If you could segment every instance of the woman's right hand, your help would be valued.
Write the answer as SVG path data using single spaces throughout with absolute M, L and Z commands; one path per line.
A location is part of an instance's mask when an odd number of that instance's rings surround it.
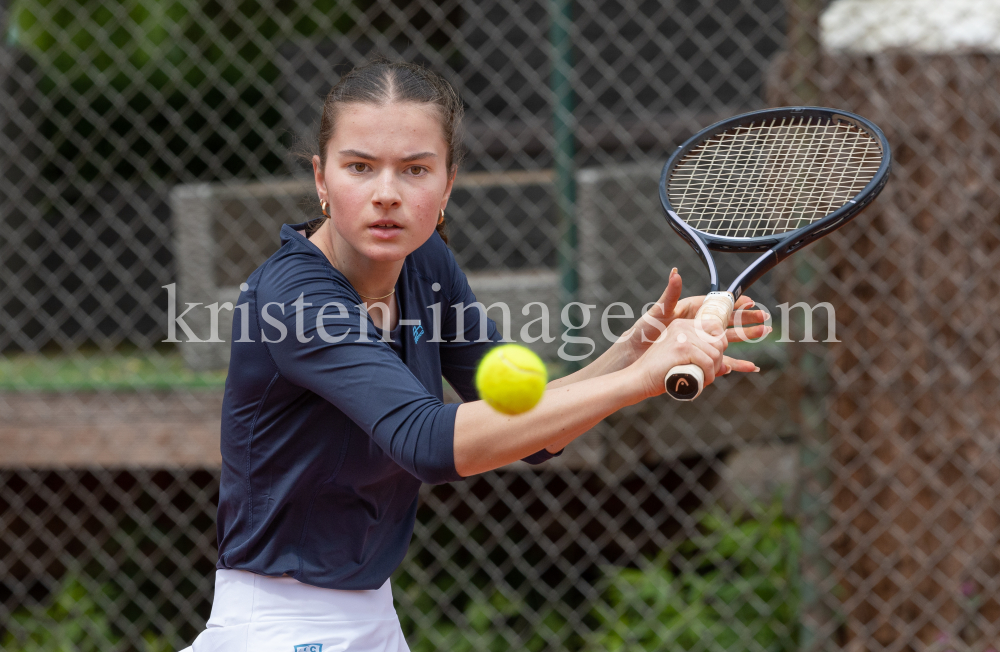
M 705 377 L 704 386 L 710 385 L 718 375 L 728 372 L 724 351 L 728 344 L 725 334 L 718 325 L 707 321 L 702 325 L 694 319 L 674 319 L 629 369 L 637 374 L 636 382 L 640 384 L 643 399 L 665 394 L 665 377 L 673 367 L 685 364 L 695 364 L 702 368 Z

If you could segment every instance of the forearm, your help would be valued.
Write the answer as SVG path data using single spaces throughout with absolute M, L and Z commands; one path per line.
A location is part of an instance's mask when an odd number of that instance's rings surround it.
M 547 386 L 548 390 L 562 387 L 582 381 L 603 376 L 624 369 L 637 359 L 638 354 L 630 342 L 622 340 L 616 342 L 598 358 L 586 366 L 572 374 L 551 381 Z
M 496 412 L 482 401 L 467 403 L 460 406 L 456 415 L 454 439 L 455 468 L 460 475 L 467 477 L 503 466 L 544 449 L 558 450 L 614 412 L 643 398 L 642 392 L 630 375 L 622 371 L 605 374 L 600 378 L 589 378 L 564 386 L 554 387 L 550 384 L 542 399 L 535 408 L 521 415 L 509 416 Z

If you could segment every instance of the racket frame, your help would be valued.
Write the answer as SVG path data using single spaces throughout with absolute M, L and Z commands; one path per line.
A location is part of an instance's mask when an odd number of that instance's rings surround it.
M 862 212 L 881 192 L 888 180 L 891 163 L 891 149 L 883 133 L 875 124 L 853 113 L 820 107 L 799 106 L 766 109 L 743 114 L 714 124 L 700 131 L 686 141 L 673 153 L 664 166 L 659 183 L 660 200 L 670 226 L 694 249 L 709 270 L 711 288 L 696 319 L 701 318 L 706 308 L 727 324 L 735 302 L 745 290 L 792 253 L 842 226 Z M 866 132 L 878 142 L 883 156 L 876 173 L 865 187 L 836 211 L 806 226 L 776 235 L 745 238 L 714 235 L 697 230 L 686 223 L 676 212 L 670 201 L 667 186 L 671 173 L 689 152 L 715 136 L 733 128 L 783 118 L 813 117 L 836 122 L 844 121 Z M 673 367 L 663 380 L 668 394 L 677 400 L 690 401 L 698 397 L 704 386 L 704 373 L 698 365 L 686 364 Z M 711 251 L 721 251 L 745 253 L 764 252 L 744 269 L 724 292 L 719 290 L 719 276 Z
M 659 185 L 660 200 L 669 224 L 696 252 L 709 270 L 711 291 L 719 291 L 718 272 L 710 251 L 720 251 L 746 253 L 764 252 L 730 284 L 728 290 L 736 300 L 751 285 L 792 253 L 838 228 L 855 217 L 875 199 L 887 183 L 891 166 L 891 149 L 882 131 L 870 121 L 853 113 L 820 107 L 795 106 L 758 110 L 720 121 L 700 131 L 682 144 L 671 156 L 663 167 Z M 687 224 L 675 211 L 667 193 L 667 182 L 672 171 L 688 153 L 711 138 L 730 129 L 782 117 L 812 117 L 846 122 L 869 133 L 879 144 L 883 154 L 879 167 L 872 179 L 862 190 L 835 212 L 806 226 L 777 235 L 746 238 L 720 236 L 699 231 Z

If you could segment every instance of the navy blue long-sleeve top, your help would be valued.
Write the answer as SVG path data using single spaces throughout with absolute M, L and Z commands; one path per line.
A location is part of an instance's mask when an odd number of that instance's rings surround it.
M 250 276 L 234 311 L 232 352 L 222 413 L 222 468 L 218 520 L 220 569 L 239 569 L 271 576 L 287 575 L 314 586 L 346 590 L 378 589 L 402 561 L 412 534 L 420 484 L 458 481 L 453 452 L 456 405 L 442 402 L 442 374 L 464 400 L 475 400 L 474 372 L 481 357 L 501 338 L 492 320 L 485 320 L 485 338 L 481 338 L 481 311 L 468 308 L 460 324 L 456 304 L 470 305 L 476 300 L 451 252 L 436 233 L 405 260 L 396 288 L 400 311 L 399 341 L 391 346 L 361 307 L 362 300 L 348 281 L 303 234 L 304 225 L 282 226 L 281 248 Z M 552 457 L 545 450 L 525 459 L 536 464 Z

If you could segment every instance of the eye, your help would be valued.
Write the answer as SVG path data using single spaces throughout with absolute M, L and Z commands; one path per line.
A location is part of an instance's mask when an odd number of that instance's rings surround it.
M 361 173 L 365 172 L 368 168 L 368 164 L 364 163 L 351 163 L 348 167 L 350 171 L 357 173 Z
M 422 166 L 411 166 L 406 169 L 407 173 L 414 176 L 420 176 L 426 172 L 426 168 Z

